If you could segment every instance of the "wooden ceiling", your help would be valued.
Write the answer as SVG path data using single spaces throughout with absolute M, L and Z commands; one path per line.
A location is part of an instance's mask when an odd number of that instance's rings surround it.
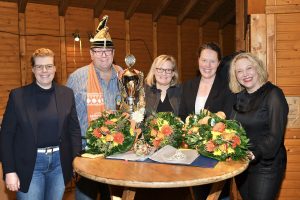
M 124 12 L 125 19 L 130 19 L 134 13 L 143 13 L 152 14 L 154 23 L 162 16 L 173 16 L 177 17 L 177 23 L 181 24 L 186 18 L 199 19 L 200 25 L 204 25 L 206 22 L 211 21 L 219 22 L 220 27 L 224 27 L 226 24 L 235 22 L 235 0 L 3 0 L 18 3 L 19 11 L 22 13 L 26 11 L 26 5 L 29 3 L 33 3 L 53 5 L 57 5 L 61 16 L 64 16 L 69 6 L 70 7 L 74 7 L 89 8 L 94 10 L 94 17 L 99 17 L 103 10 L 112 10 Z

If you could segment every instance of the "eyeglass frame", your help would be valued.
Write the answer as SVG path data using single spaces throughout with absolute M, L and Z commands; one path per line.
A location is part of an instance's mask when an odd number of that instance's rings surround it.
M 159 67 L 155 68 L 157 73 L 162 74 L 165 72 L 165 74 L 172 74 L 173 71 L 174 73 L 174 69 L 168 69 L 158 68 Z
M 102 55 L 109 56 L 113 55 L 113 50 L 115 49 L 109 49 L 97 51 L 98 50 L 91 49 L 91 51 L 94 55 L 99 56 L 104 56 Z M 110 53 L 107 53 L 108 52 Z
M 55 65 L 53 64 L 48 64 L 44 65 L 34 65 L 34 68 L 38 71 L 43 71 L 43 69 L 46 69 L 46 71 L 50 71 L 54 69 Z

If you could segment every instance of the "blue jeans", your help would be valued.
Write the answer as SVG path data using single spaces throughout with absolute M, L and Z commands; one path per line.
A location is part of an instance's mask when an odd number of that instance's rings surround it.
M 61 166 L 60 157 L 59 151 L 47 154 L 43 153 L 37 153 L 37 156 L 33 174 L 28 193 L 17 192 L 17 199 L 20 200 L 33 200 L 31 199 L 38 200 L 58 200 L 63 198 L 65 187 Z

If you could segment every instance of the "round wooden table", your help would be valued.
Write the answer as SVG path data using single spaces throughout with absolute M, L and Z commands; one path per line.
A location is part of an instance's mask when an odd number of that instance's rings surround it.
M 244 171 L 248 167 L 248 162 L 244 161 L 234 161 L 220 162 L 213 168 L 204 168 L 191 166 L 175 165 L 153 163 L 137 162 L 133 162 L 121 160 L 114 160 L 102 158 L 89 159 L 91 158 L 76 157 L 73 163 L 74 170 L 80 175 L 92 180 L 111 185 L 121 186 L 125 187 L 123 192 L 122 199 L 125 200 L 130 200 L 134 199 L 135 193 L 135 188 L 169 188 L 188 187 L 214 183 L 207 199 L 216 199 L 220 194 L 225 181 L 224 180 L 234 177 Z

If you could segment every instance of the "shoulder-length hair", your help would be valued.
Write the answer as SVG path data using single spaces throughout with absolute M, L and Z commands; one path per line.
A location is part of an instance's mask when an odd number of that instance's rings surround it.
M 245 89 L 238 81 L 236 75 L 236 62 L 241 59 L 246 59 L 251 62 L 252 65 L 256 68 L 260 83 L 264 83 L 267 82 L 268 78 L 268 73 L 262 61 L 254 55 L 250 53 L 241 53 L 237 55 L 236 55 L 232 61 L 231 64 L 229 72 L 229 86 L 230 90 L 234 93 L 237 93 Z
M 146 78 L 145 79 L 145 83 L 150 86 L 152 86 L 156 84 L 155 73 L 156 68 L 160 68 L 165 62 L 169 61 L 172 65 L 173 70 L 174 72 L 174 76 L 173 76 L 171 81 L 170 86 L 173 86 L 177 84 L 178 82 L 178 72 L 175 58 L 173 56 L 167 55 L 160 55 L 154 60 L 148 73 Z

